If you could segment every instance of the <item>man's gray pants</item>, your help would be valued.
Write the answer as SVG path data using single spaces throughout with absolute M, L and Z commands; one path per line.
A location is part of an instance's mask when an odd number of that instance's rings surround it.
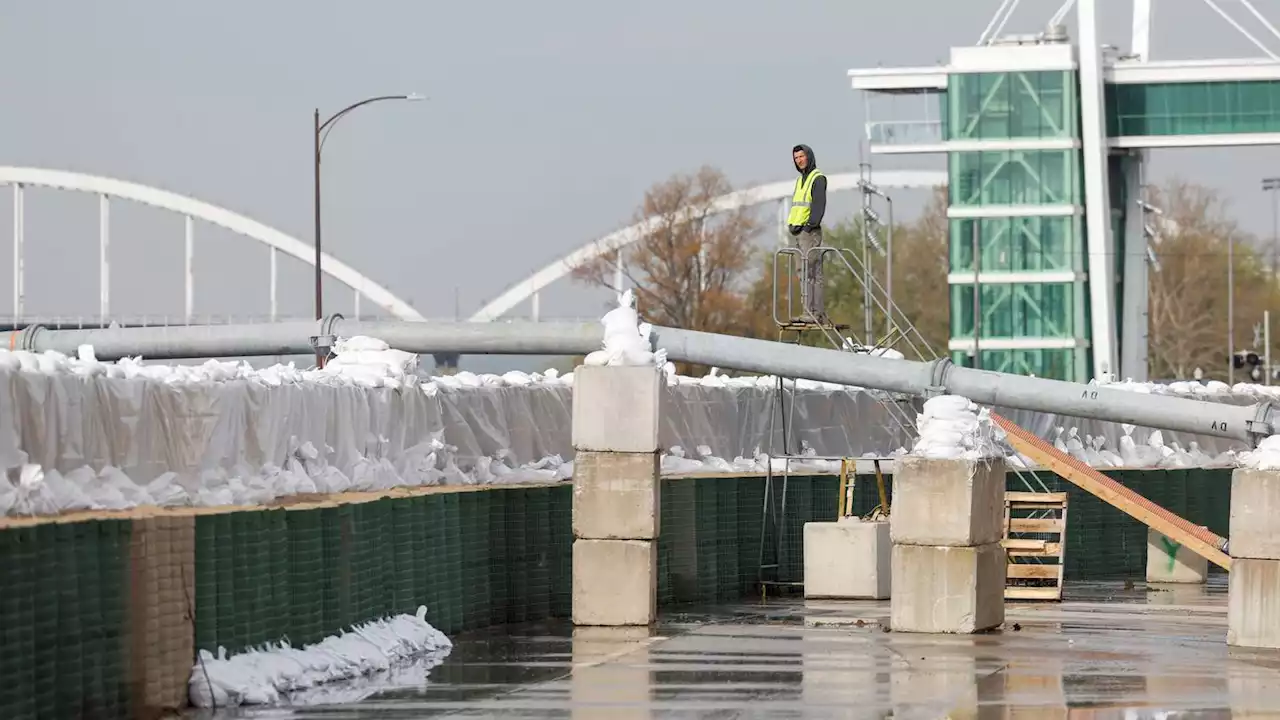
M 793 237 L 795 245 L 802 254 L 802 283 L 801 287 L 802 301 L 805 312 L 805 319 L 824 319 L 824 299 L 823 260 L 818 253 L 809 253 L 812 248 L 822 245 L 823 239 L 822 229 L 818 228 L 813 230 L 803 230 Z

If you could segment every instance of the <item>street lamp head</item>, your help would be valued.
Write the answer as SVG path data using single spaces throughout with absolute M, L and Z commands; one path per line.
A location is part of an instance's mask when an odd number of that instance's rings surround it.
M 1143 200 L 1140 199 L 1135 202 L 1144 212 L 1149 212 L 1161 216 L 1164 214 L 1163 210 L 1150 204 Z
M 404 99 L 408 101 L 420 101 L 428 99 L 426 96 L 416 93 L 411 93 L 404 96 Z

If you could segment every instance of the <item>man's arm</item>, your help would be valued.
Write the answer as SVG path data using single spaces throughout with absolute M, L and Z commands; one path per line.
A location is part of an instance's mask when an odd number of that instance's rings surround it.
M 827 179 L 825 176 L 820 176 L 814 180 L 812 188 L 812 203 L 810 209 L 810 217 L 806 227 L 815 228 L 820 226 L 825 212 L 826 201 Z

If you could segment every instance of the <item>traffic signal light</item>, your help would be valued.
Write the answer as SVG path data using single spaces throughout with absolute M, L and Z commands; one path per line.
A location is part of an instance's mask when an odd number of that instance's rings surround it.
M 1262 364 L 1262 359 L 1256 352 L 1250 351 L 1237 351 L 1231 358 L 1232 366 L 1237 370 L 1248 368 L 1251 379 L 1256 382 L 1262 379 L 1263 370 L 1261 366 Z

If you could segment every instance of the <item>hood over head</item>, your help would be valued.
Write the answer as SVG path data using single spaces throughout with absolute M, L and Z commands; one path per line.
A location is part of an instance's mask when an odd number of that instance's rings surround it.
M 793 147 L 793 154 L 798 151 L 804 151 L 808 159 L 808 166 L 802 171 L 797 164 L 796 167 L 797 171 L 803 175 L 807 175 L 809 171 L 817 167 L 816 157 L 814 152 L 811 147 L 805 144 L 798 144 Z

